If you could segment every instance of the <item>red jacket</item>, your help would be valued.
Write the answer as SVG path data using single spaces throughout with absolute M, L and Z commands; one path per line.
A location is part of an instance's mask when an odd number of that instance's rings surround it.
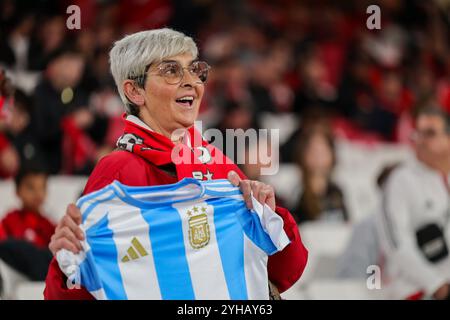
M 45 248 L 49 245 L 51 238 L 55 231 L 55 226 L 46 218 L 37 212 L 25 210 L 14 210 L 5 216 L 0 223 L 0 239 L 2 238 L 9 237 L 22 240 L 26 240 L 41 248 Z
M 125 151 L 115 151 L 100 160 L 89 178 L 84 191 L 85 194 L 98 190 L 116 180 L 126 185 L 135 186 L 164 185 L 177 182 L 177 175 L 172 175 L 150 163 L 135 154 Z M 295 222 L 289 211 L 278 206 L 275 211 L 284 219 L 284 229 L 292 242 L 284 250 L 268 258 L 268 267 L 269 279 L 276 285 L 281 293 L 293 285 L 300 277 L 306 265 L 307 259 L 307 250 L 303 245 Z M 56 259 L 53 259 L 50 266 L 46 280 L 46 287 L 44 291 L 44 299 L 94 299 L 84 288 L 78 289 L 67 289 L 65 276 L 60 270 Z M 234 169 L 242 178 L 246 178 L 236 165 Z M 214 176 L 215 179 L 227 178 L 225 176 Z

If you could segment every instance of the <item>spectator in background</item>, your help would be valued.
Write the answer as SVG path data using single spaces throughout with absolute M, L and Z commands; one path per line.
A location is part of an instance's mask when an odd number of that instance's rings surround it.
M 72 120 L 78 128 L 84 128 L 88 126 L 92 123 L 92 115 L 87 109 L 88 98 L 87 93 L 77 88 L 82 75 L 84 65 L 84 61 L 81 55 L 74 51 L 66 49 L 57 49 L 49 59 L 44 78 L 40 82 L 37 86 L 34 96 L 35 107 L 35 119 L 38 139 L 46 156 L 46 161 L 52 174 L 61 172 L 62 166 L 62 138 L 63 134 L 62 123 L 64 119 Z
M 43 69 L 47 82 L 49 71 L 45 69 L 49 60 L 53 60 L 55 50 L 67 43 L 74 44 L 83 57 L 85 64 L 83 75 L 74 89 L 74 101 L 82 92 L 96 100 L 117 101 L 117 93 L 111 89 L 111 78 L 107 66 L 107 53 L 113 42 L 121 35 L 142 29 L 166 25 L 179 26 L 185 30 L 190 30 L 202 45 L 205 57 L 213 63 L 214 69 L 200 111 L 200 117 L 209 126 L 222 122 L 224 108 L 229 100 L 244 101 L 255 108 L 254 116 L 259 126 L 264 122 L 263 112 L 273 113 L 293 112 L 302 119 L 310 109 L 322 108 L 332 116 L 334 133 L 349 140 L 363 141 L 369 143 L 387 141 L 406 142 L 412 125 L 409 109 L 424 99 L 437 101 L 448 112 L 450 108 L 450 65 L 448 39 L 449 26 L 444 2 L 426 1 L 396 1 L 390 5 L 383 1 L 383 30 L 376 32 L 361 27 L 361 17 L 366 15 L 367 1 L 349 0 L 345 4 L 331 1 L 288 1 L 281 5 L 265 1 L 223 3 L 211 1 L 76 1 L 83 13 L 81 30 L 68 31 L 65 25 L 67 3 L 38 0 L 31 2 L 0 0 L 0 64 L 6 66 L 15 74 L 16 85 L 31 95 L 35 87 L 37 76 Z M 111 142 L 121 130 L 118 121 L 103 121 L 101 129 L 90 130 L 92 117 L 81 111 L 80 119 L 90 129 L 67 126 L 71 139 L 66 143 L 67 167 L 63 169 L 56 159 L 50 163 L 53 172 L 76 173 L 87 173 L 93 162 L 111 149 Z M 42 134 L 38 143 L 60 147 L 60 141 L 55 142 Z M 73 109 L 63 107 L 65 114 L 73 113 Z M 198 19 L 189 21 L 193 11 Z M 56 89 L 58 97 L 63 89 Z M 88 130 L 89 140 L 83 135 Z
M 35 123 L 31 121 L 33 114 L 33 105 L 31 100 L 23 91 L 16 89 L 14 93 L 14 101 L 13 105 L 10 109 L 8 119 L 5 124 L 5 130 L 6 136 L 10 142 L 12 147 L 16 150 L 19 156 L 22 167 L 28 163 L 38 163 L 43 166 L 43 157 L 35 133 Z
M 381 266 L 383 261 L 382 251 L 380 247 L 380 241 L 377 226 L 377 218 L 376 213 L 372 213 L 363 218 L 363 219 L 353 226 L 352 234 L 346 246 L 337 263 L 337 269 L 336 274 L 338 278 L 345 279 L 367 279 L 368 275 L 367 271 L 369 266 Z M 384 185 L 389 175 L 399 164 L 395 164 L 387 166 L 382 170 L 377 179 L 377 184 L 380 190 L 383 190 Z
M 74 50 L 66 48 L 61 48 L 53 52 L 46 69 L 45 76 L 38 85 L 34 94 L 36 127 L 38 140 L 46 157 L 46 161 L 51 174 L 62 173 L 83 173 L 90 172 L 96 149 L 95 141 L 101 141 L 106 131 L 105 121 L 101 118 L 95 116 L 88 107 L 88 93 L 80 85 L 80 80 L 83 74 L 85 62 L 81 54 Z
M 311 49 L 299 60 L 301 61 L 298 68 L 301 81 L 301 85 L 296 93 L 293 107 L 293 111 L 301 115 L 304 115 L 309 112 L 311 108 L 317 108 L 317 106 L 329 112 L 336 112 L 333 109 L 334 101 L 336 98 L 336 93 L 334 87 L 331 85 L 325 64 L 318 52 L 318 50 Z
M 431 297 L 435 299 L 450 299 L 450 260 L 448 248 L 450 244 L 448 234 L 450 222 L 449 182 L 450 172 L 450 123 L 446 114 L 438 108 L 426 108 L 419 111 L 415 120 L 415 133 L 413 138 L 417 159 L 403 165 L 394 171 L 386 183 L 383 195 L 383 209 L 380 215 L 380 237 L 386 257 L 386 272 L 390 295 L 394 298 L 414 298 Z
M 96 82 L 96 87 L 90 96 L 89 103 L 89 107 L 95 115 L 96 121 L 96 127 L 100 132 L 95 139 L 97 147 L 96 154 L 94 158 L 95 163 L 103 156 L 112 151 L 115 147 L 117 139 L 123 132 L 124 123 L 122 118 L 123 112 L 123 105 L 121 100 L 116 91 L 114 80 L 109 70 L 109 50 L 102 50 L 95 51 L 94 61 L 90 68 Z
M 221 130 L 223 147 L 218 143 L 217 147 L 221 149 L 225 153 L 229 156 L 231 160 L 241 164 L 242 162 L 239 157 L 243 157 L 243 147 L 238 144 L 240 137 L 238 134 L 234 135 L 231 130 L 241 130 L 245 131 L 251 128 L 257 128 L 254 117 L 254 108 L 243 101 L 227 101 L 224 106 L 222 121 L 217 124 L 217 129 Z
M 4 135 L 0 131 L 0 179 L 5 178 L 9 178 L 15 175 L 18 169 L 19 165 L 19 157 L 15 149 L 11 145 Z
M 255 57 L 252 67 L 249 88 L 254 105 L 261 111 L 276 113 L 289 111 L 291 109 L 294 95 L 291 89 L 284 83 L 283 78 L 288 69 L 291 58 L 291 51 L 289 46 L 283 41 L 277 41 L 272 45 L 268 51 Z
M 46 197 L 47 187 L 47 174 L 42 170 L 38 168 L 28 167 L 22 167 L 15 178 L 16 188 L 16 193 L 21 202 L 21 208 L 9 212 L 0 222 L 0 259 L 13 269 L 21 273 L 33 281 L 44 281 L 52 255 L 48 248 L 48 245 L 56 227 L 46 218 L 41 213 L 41 209 Z
M 44 60 L 45 56 L 60 45 L 64 41 L 66 28 L 64 16 L 57 11 L 58 3 L 43 0 L 31 1 L 22 1 L 0 0 L 0 61 L 12 71 L 19 71 L 42 70 L 44 66 Z
M 9 141 L 4 133 L 10 108 L 13 103 L 12 94 L 13 96 L 13 87 L 11 84 L 4 71 L 0 69 L 0 178 L 8 178 L 14 175 L 18 169 L 19 165 L 19 157 L 16 151 Z
M 29 67 L 29 62 L 32 56 L 32 53 L 30 49 L 31 38 L 34 24 L 34 16 L 30 13 L 21 14 L 17 13 L 12 20 L 8 37 L 1 37 L 0 42 L 0 59 L 5 62 L 5 64 L 15 70 L 27 70 Z
M 295 217 L 298 223 L 317 220 L 325 220 L 348 221 L 348 216 L 342 192 L 338 186 L 331 180 L 332 174 L 336 161 L 334 142 L 330 134 L 319 127 L 307 127 L 299 138 L 297 162 L 302 174 L 302 186 L 303 190 L 299 201 L 293 211 Z
M 32 39 L 30 45 L 29 69 L 34 70 L 45 70 L 49 60 L 53 58 L 55 51 L 64 46 L 66 40 L 66 33 L 67 29 L 65 23 L 65 18 L 59 14 L 46 17 L 43 21 L 40 21 L 41 25 L 36 31 L 36 33 Z
M 381 72 L 365 54 L 358 51 L 350 64 L 348 69 L 344 76 L 340 87 L 338 104 L 355 128 L 355 130 L 362 130 L 361 134 L 372 134 L 379 140 L 392 140 L 396 121 L 396 114 L 381 102 L 383 99 L 377 94 L 382 93 L 386 95 L 395 90 L 400 91 L 398 75 L 394 73 L 385 76 L 386 84 L 383 84 L 383 88 L 377 91 L 374 79 L 381 77 Z

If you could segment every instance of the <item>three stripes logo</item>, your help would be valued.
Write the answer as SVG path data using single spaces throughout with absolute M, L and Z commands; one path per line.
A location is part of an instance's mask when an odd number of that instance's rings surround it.
M 127 253 L 121 260 L 123 263 L 128 262 L 131 260 L 136 260 L 140 258 L 148 255 L 147 251 L 145 249 L 136 237 L 134 237 L 131 242 L 133 244 L 127 249 Z

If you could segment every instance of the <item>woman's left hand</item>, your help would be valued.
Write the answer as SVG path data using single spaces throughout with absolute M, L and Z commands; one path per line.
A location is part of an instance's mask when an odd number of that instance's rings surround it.
M 234 186 L 239 186 L 243 194 L 244 199 L 248 208 L 253 209 L 251 198 L 251 192 L 255 199 L 262 204 L 267 204 L 274 212 L 276 206 L 275 199 L 275 195 L 273 187 L 258 181 L 250 180 L 242 180 L 239 176 L 235 171 L 230 171 L 228 174 L 228 179 Z

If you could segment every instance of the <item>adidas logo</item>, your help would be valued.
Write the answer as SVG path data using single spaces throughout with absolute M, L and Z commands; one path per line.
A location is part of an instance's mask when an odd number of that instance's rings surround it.
M 149 255 L 142 245 L 135 236 L 131 241 L 132 245 L 128 248 L 127 253 L 121 260 L 123 262 L 128 262 L 132 259 L 133 260 L 140 259 L 138 258 L 143 257 Z

